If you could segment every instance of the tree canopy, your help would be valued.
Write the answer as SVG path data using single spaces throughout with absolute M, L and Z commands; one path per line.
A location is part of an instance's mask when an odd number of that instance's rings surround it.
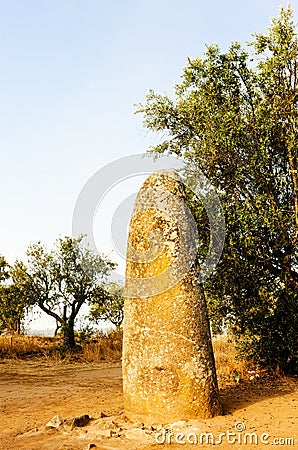
M 101 320 L 109 321 L 118 328 L 120 327 L 123 321 L 124 315 L 124 288 L 120 283 L 113 282 L 104 287 L 100 286 L 93 297 L 91 302 L 90 317 L 96 323 Z
M 111 271 L 116 265 L 105 256 L 97 254 L 84 245 L 83 236 L 77 238 L 67 237 L 58 239 L 53 250 L 49 251 L 39 242 L 28 247 L 26 265 L 22 262 L 16 262 L 13 270 L 15 281 L 22 291 L 25 297 L 30 299 L 31 305 L 38 305 L 42 311 L 54 318 L 61 328 L 64 339 L 64 346 L 71 350 L 75 347 L 74 328 L 76 318 L 83 304 L 90 301 L 95 294 L 100 284 L 104 283 Z
M 298 140 L 297 127 L 298 105 L 298 49 L 297 26 L 293 19 L 293 12 L 290 6 L 281 9 L 278 17 L 273 19 L 267 33 L 254 35 L 253 40 L 245 47 L 235 41 L 224 53 L 218 45 L 209 45 L 203 58 L 189 59 L 181 78 L 181 82 L 176 85 L 174 98 L 149 91 L 145 105 L 138 105 L 138 112 L 143 114 L 145 127 L 155 132 L 162 131 L 165 138 L 156 146 L 149 150 L 155 154 L 170 153 L 183 157 L 187 164 L 187 170 L 195 176 L 197 168 L 201 169 L 216 188 L 224 209 L 226 221 L 226 242 L 222 257 L 213 276 L 204 283 L 211 317 L 217 328 L 223 319 L 228 320 L 236 334 L 242 337 L 243 347 L 246 357 L 252 357 L 258 362 L 280 367 L 288 371 L 298 371 L 298 253 L 297 249 L 298 227 L 298 171 L 297 156 Z M 207 218 L 200 203 L 195 201 L 194 206 L 205 254 L 209 244 Z

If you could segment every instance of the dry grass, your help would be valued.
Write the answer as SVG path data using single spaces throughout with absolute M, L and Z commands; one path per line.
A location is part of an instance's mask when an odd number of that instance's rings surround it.
M 97 339 L 92 339 L 88 342 L 83 345 L 82 353 L 81 357 L 87 362 L 92 362 L 100 360 L 113 361 L 118 361 L 121 359 L 122 351 L 122 332 L 111 331 L 108 335 L 104 335 Z
M 109 361 L 117 361 L 121 359 L 122 347 L 122 334 L 114 331 L 106 335 L 104 334 L 91 339 L 87 339 L 81 342 L 78 338 L 78 351 L 72 354 L 65 352 L 61 346 L 61 338 L 57 337 L 30 336 L 18 335 L 0 336 L 0 358 L 14 359 L 39 358 L 43 358 L 56 360 L 79 361 L 93 362 L 102 360 Z
M 61 342 L 59 337 L 24 336 L 20 335 L 6 336 L 0 336 L 0 358 L 17 358 L 22 359 L 31 358 L 44 358 L 52 360 L 81 361 L 90 363 L 101 361 L 120 361 L 122 352 L 122 332 L 111 331 L 110 333 L 97 336 L 92 338 L 81 340 L 78 339 L 79 351 L 73 354 L 61 351 Z M 237 358 L 235 346 L 227 337 L 218 337 L 213 339 L 213 345 L 218 378 L 229 379 L 246 378 L 248 373 L 248 366 L 246 362 Z
M 18 358 L 35 357 L 46 356 L 50 348 L 57 344 L 57 338 L 52 337 L 34 336 L 26 336 L 14 334 L 15 335 L 0 336 L 0 358 Z
M 248 363 L 244 361 L 237 357 L 237 353 L 235 348 L 235 344 L 232 340 L 227 337 L 220 336 L 213 338 L 213 347 L 216 366 L 217 374 L 218 377 L 234 379 L 237 381 L 238 377 L 243 378 L 247 377 L 249 368 Z

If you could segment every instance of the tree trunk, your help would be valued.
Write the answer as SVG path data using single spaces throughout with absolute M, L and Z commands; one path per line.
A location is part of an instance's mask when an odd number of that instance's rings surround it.
M 56 328 L 54 334 L 55 338 L 58 334 L 58 330 L 59 331 L 61 327 L 61 323 L 57 321 L 57 318 L 56 321 Z
M 19 317 L 16 321 L 16 326 L 15 324 L 16 328 L 16 332 L 17 334 L 21 334 L 21 320 Z
M 74 350 L 76 346 L 74 332 L 74 321 L 69 320 L 66 324 L 64 324 L 62 328 L 63 330 L 63 345 L 67 350 L 72 351 Z

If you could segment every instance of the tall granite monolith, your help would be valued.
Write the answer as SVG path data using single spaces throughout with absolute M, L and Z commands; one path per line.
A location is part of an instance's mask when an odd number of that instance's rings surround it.
M 222 413 L 219 397 L 207 309 L 203 289 L 198 280 L 199 267 L 196 262 L 196 240 L 195 225 L 187 206 L 187 199 L 184 186 L 179 177 L 173 171 L 161 171 L 150 175 L 141 188 L 136 199 L 129 230 L 126 269 L 124 334 L 123 345 L 123 381 L 125 413 L 129 419 L 146 423 L 158 422 L 163 423 L 194 418 L 208 418 Z

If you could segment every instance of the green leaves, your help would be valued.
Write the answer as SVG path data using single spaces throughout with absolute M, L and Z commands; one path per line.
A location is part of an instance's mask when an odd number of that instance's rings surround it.
M 9 265 L 6 261 L 4 257 L 5 256 L 0 256 L 0 283 L 1 283 L 8 278 L 9 278 Z
M 109 284 L 104 287 L 100 286 L 95 292 L 90 303 L 91 307 L 90 314 L 90 318 L 96 323 L 101 320 L 109 321 L 118 328 L 122 324 L 124 316 L 124 287 L 115 282 Z

